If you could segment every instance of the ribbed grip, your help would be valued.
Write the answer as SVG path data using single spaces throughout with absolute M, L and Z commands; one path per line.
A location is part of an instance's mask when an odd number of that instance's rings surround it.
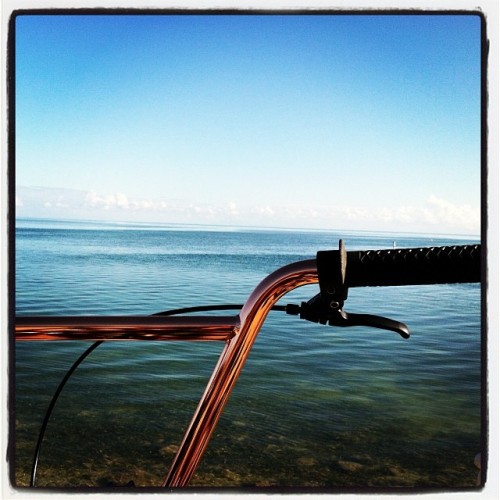
M 346 286 L 351 287 L 374 286 L 392 286 L 455 283 L 479 282 L 481 278 L 481 245 L 464 245 L 462 246 L 452 246 L 364 251 L 352 251 L 347 253 Z

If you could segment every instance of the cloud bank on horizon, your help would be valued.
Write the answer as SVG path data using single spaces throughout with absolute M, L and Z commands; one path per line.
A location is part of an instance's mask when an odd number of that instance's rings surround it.
M 104 194 L 93 191 L 85 191 L 70 189 L 53 189 L 19 186 L 16 198 L 16 217 L 25 217 L 127 222 L 197 224 L 286 228 L 361 230 L 386 231 L 392 232 L 407 231 L 411 227 L 413 232 L 476 235 L 480 235 L 480 210 L 467 204 L 457 205 L 431 194 L 420 206 L 381 206 L 375 209 L 368 209 L 361 206 L 349 205 L 342 206 L 328 205 L 312 207 L 298 203 L 277 206 L 265 205 L 246 205 L 233 201 L 211 204 L 175 199 L 162 199 L 132 198 L 121 192 Z

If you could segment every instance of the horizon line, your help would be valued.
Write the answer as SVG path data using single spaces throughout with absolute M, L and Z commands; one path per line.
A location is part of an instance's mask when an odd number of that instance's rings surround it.
M 398 231 L 367 229 L 343 229 L 292 227 L 274 226 L 261 226 L 251 225 L 193 222 L 187 223 L 179 222 L 137 221 L 97 219 L 61 218 L 50 217 L 16 216 L 14 221 L 23 220 L 74 223 L 113 224 L 151 226 L 162 227 L 168 230 L 168 226 L 209 228 L 211 227 L 231 229 L 269 231 L 310 232 L 339 233 L 344 231 L 355 234 L 360 233 L 395 235 L 411 235 L 433 237 L 456 237 L 482 240 L 482 234 L 458 233 L 406 231 Z

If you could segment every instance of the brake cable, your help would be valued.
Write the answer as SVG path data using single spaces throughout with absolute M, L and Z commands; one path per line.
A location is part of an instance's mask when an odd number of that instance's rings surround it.
M 73 373 L 77 368 L 91 352 L 104 342 L 102 341 L 95 342 L 77 359 L 66 373 L 54 394 L 46 412 L 39 434 L 34 456 L 30 481 L 30 487 L 34 487 L 40 452 L 46 428 L 52 412 L 60 393 Z
M 224 305 L 211 305 L 201 306 L 187 307 L 178 309 L 174 309 L 152 314 L 154 316 L 166 316 L 199 312 L 211 311 L 220 310 L 241 310 L 243 306 L 242 304 L 228 304 Z M 270 309 L 276 311 L 286 311 L 288 306 L 283 306 L 275 305 Z

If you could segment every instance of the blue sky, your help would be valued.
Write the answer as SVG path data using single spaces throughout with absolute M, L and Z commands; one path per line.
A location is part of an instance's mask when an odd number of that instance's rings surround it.
M 21 16 L 16 19 L 16 203 L 18 216 L 311 228 L 480 234 L 480 17 L 467 15 L 360 15 L 112 16 Z

